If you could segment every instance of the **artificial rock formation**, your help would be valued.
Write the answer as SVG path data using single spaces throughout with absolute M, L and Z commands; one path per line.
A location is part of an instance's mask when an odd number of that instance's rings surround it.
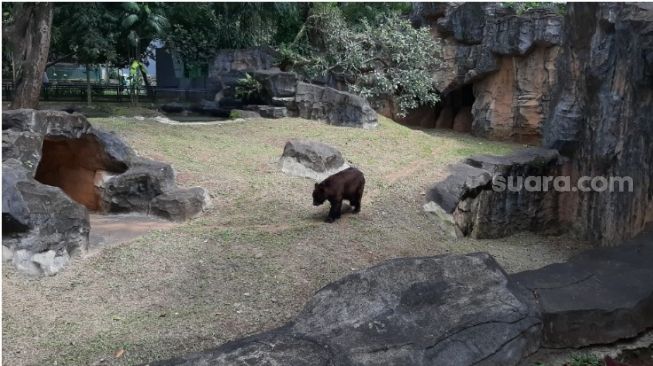
M 441 106 L 435 108 L 435 127 L 450 128 L 460 112 L 470 108 L 473 116 L 471 132 L 476 135 L 496 139 L 507 139 L 529 143 L 538 143 L 541 137 L 540 126 L 548 116 L 551 90 L 556 80 L 556 62 L 562 38 L 563 17 L 551 9 L 532 9 L 520 15 L 498 3 L 416 3 L 411 17 L 416 25 L 429 26 L 433 36 L 442 46 L 442 62 L 434 72 L 433 76 L 435 87 L 442 95 Z M 459 91 L 470 88 L 466 96 L 461 96 Z M 407 117 L 406 122 L 415 118 Z
M 436 72 L 436 81 L 444 91 L 473 80 L 474 95 L 472 131 L 478 135 L 492 137 L 495 132 L 502 129 L 526 142 L 542 141 L 544 148 L 558 150 L 563 157 L 556 168 L 544 172 L 552 176 L 563 175 L 575 186 L 580 177 L 615 179 L 626 179 L 624 184 L 612 183 L 604 190 L 562 192 L 546 200 L 545 211 L 539 222 L 569 228 L 580 237 L 605 245 L 614 245 L 637 234 L 653 221 L 653 125 L 650 121 L 653 109 L 653 6 L 646 4 L 594 4 L 568 4 L 565 22 L 546 11 L 526 12 L 526 18 L 507 14 L 495 5 L 467 4 L 453 6 L 441 4 L 420 4 L 424 20 L 434 25 L 437 34 L 445 34 L 456 42 L 457 50 L 474 49 L 467 55 L 486 55 L 467 58 L 452 57 L 455 77 L 441 79 Z M 508 234 L 523 226 L 519 218 L 524 210 L 518 205 L 506 205 L 507 212 L 487 210 L 484 220 L 502 226 L 494 229 L 496 233 Z M 445 99 L 437 124 L 452 126 L 440 117 L 458 119 L 455 108 L 463 108 Z M 427 208 L 449 223 L 451 218 L 430 204 Z M 504 55 L 494 67 L 487 55 L 486 48 L 494 55 Z M 488 26 L 489 14 L 493 14 L 494 26 Z M 468 226 L 458 219 L 454 220 L 459 228 Z M 548 84 L 547 88 L 534 87 Z M 535 212 L 526 217 L 536 217 Z M 505 87 L 506 83 L 517 88 Z
M 338 150 L 328 145 L 314 141 L 299 139 L 290 139 L 285 146 L 280 161 L 282 171 L 288 175 L 311 178 L 319 182 L 336 173 L 349 167 Z
M 449 166 L 449 175 L 442 181 L 436 184 L 428 191 L 424 210 L 434 214 L 442 229 L 452 237 L 471 236 L 477 238 L 498 238 L 522 231 L 552 233 L 559 229 L 558 225 L 560 196 L 553 188 L 553 181 L 540 180 L 540 188 L 536 187 L 537 181 L 530 182 L 527 177 L 539 177 L 555 175 L 559 168 L 559 155 L 557 151 L 539 148 L 528 148 L 503 156 L 480 155 L 468 158 L 462 162 Z
M 653 124 L 651 120 L 653 113 L 653 4 L 592 3 L 588 4 L 568 4 L 564 45 L 558 65 L 559 81 L 551 102 L 550 117 L 543 125 L 545 146 L 557 149 L 572 160 L 566 167 L 565 174 L 576 178 L 581 176 L 628 177 L 632 179 L 632 192 L 576 192 L 565 197 L 569 209 L 562 221 L 571 225 L 582 236 L 606 245 L 615 245 L 622 239 L 634 236 L 653 220 Z
M 233 86 L 248 73 L 258 70 L 267 70 L 272 68 L 274 63 L 274 55 L 272 50 L 267 48 L 251 48 L 249 49 L 220 50 L 214 58 L 212 63 L 209 67 L 208 74 L 208 78 L 213 91 L 217 93 L 222 92 L 221 97 L 233 97 Z M 215 101 L 220 101 L 219 98 Z
M 305 83 L 294 73 L 280 71 L 274 64 L 273 50 L 257 48 L 256 49 L 226 50 L 219 52 L 209 70 L 209 80 L 215 96 L 214 101 L 217 105 L 212 115 L 228 116 L 228 111 L 235 109 L 245 109 L 257 111 L 263 118 L 278 118 L 289 116 L 323 121 L 338 126 L 373 128 L 377 126 L 377 115 L 365 98 L 327 86 Z M 239 81 L 249 75 L 261 84 L 261 91 L 251 100 L 242 100 L 237 97 L 235 91 Z M 179 110 L 179 104 L 165 106 L 171 110 Z
M 376 113 L 365 99 L 359 96 L 346 92 L 337 90 L 333 88 L 298 82 L 295 97 L 295 102 L 299 117 L 326 121 L 327 123 L 342 126 L 368 128 L 372 128 L 376 127 L 378 122 Z
M 20 110 L 3 111 L 3 134 L 3 258 L 11 261 L 20 269 L 31 274 L 54 274 L 64 266 L 73 254 L 86 249 L 90 227 L 88 212 L 112 213 L 139 212 L 158 215 L 173 220 L 183 220 L 199 214 L 209 203 L 208 194 L 201 188 L 184 189 L 176 187 L 173 170 L 170 165 L 138 157 L 123 141 L 113 134 L 92 127 L 83 115 L 54 111 Z

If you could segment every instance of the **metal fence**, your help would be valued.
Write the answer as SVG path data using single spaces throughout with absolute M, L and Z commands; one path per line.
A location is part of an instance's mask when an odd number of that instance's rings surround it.
M 205 89 L 186 89 L 162 88 L 155 86 L 144 86 L 136 89 L 137 96 L 140 102 L 164 103 L 170 101 L 196 102 L 205 99 L 212 100 L 214 95 Z M 57 83 L 42 87 L 40 96 L 40 100 L 47 101 L 84 102 L 87 100 L 87 85 L 83 83 Z M 130 87 L 122 85 L 95 85 L 91 84 L 91 96 L 93 102 L 130 102 Z M 2 101 L 8 101 L 12 100 L 14 93 L 14 87 L 13 83 L 2 83 Z

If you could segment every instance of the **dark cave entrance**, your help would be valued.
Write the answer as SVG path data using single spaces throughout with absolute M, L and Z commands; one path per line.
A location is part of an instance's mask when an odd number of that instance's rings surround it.
M 406 117 L 399 119 L 400 123 L 410 127 L 452 129 L 459 132 L 471 132 L 473 119 L 472 112 L 472 106 L 475 100 L 472 84 L 468 84 L 461 87 L 441 96 L 441 100 L 436 107 L 423 106 L 409 113 Z
M 89 211 L 102 212 L 102 201 L 98 185 L 102 177 L 102 172 L 121 173 L 127 170 L 127 166 L 123 163 L 110 158 L 98 140 L 93 135 L 83 135 L 78 139 L 46 137 L 43 142 L 41 159 L 36 172 L 35 179 L 42 183 L 60 188 L 73 200 L 85 206 Z

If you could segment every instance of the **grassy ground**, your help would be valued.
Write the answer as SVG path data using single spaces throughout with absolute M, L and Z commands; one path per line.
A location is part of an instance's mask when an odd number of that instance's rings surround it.
M 491 142 L 451 132 L 410 130 L 383 118 L 377 130 L 342 128 L 299 119 L 261 120 L 211 126 L 174 126 L 126 118 L 92 119 L 93 124 L 119 133 L 142 155 L 171 163 L 178 172 L 177 180 L 181 186 L 204 186 L 213 197 L 214 207 L 203 216 L 172 229 L 156 231 L 130 243 L 107 248 L 98 254 L 77 259 L 61 273 L 51 278 L 28 279 L 6 265 L 3 271 L 3 364 L 8 365 L 45 365 L 134 364 L 212 347 L 231 339 L 278 326 L 296 314 L 315 290 L 352 271 L 396 257 L 489 251 L 510 271 L 528 269 L 563 260 L 583 247 L 566 237 L 542 237 L 527 233 L 496 240 L 453 240 L 443 237 L 430 217 L 422 212 L 423 195 L 428 186 L 444 176 L 443 167 L 473 153 L 506 153 L 517 145 Z M 340 148 L 344 157 L 366 174 L 366 191 L 360 215 L 345 215 L 335 224 L 322 223 L 329 206 L 312 207 L 312 181 L 280 174 L 277 162 L 286 140 L 295 137 L 313 138 Z

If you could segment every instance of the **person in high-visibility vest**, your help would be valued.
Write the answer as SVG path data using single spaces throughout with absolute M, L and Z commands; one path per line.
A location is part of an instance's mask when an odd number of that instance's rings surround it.
M 146 73 L 146 69 L 144 65 L 138 60 L 133 60 L 133 61 L 130 66 L 130 74 L 133 83 L 136 81 L 139 76 L 139 72 L 143 72 L 144 75 Z
M 132 62 L 130 66 L 130 80 L 131 78 L 130 86 L 132 102 L 138 102 L 138 96 L 139 92 L 138 90 L 140 87 L 141 75 L 146 76 L 146 69 L 144 65 L 140 61 L 135 59 Z

